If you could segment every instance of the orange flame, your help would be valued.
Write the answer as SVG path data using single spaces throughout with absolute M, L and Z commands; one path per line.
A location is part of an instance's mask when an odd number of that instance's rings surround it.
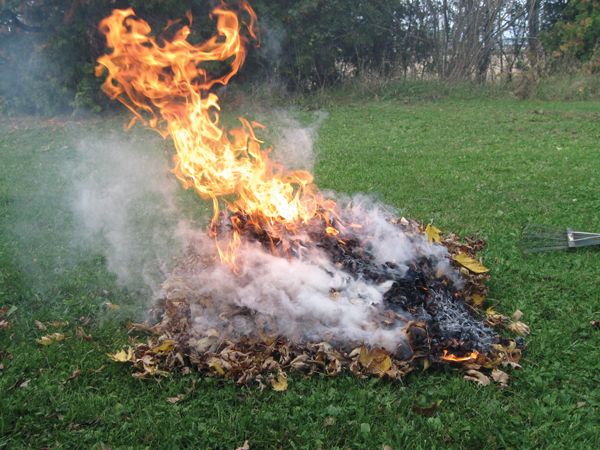
M 111 52 L 98 58 L 97 77 L 107 72 L 107 77 L 102 86 L 103 91 L 126 106 L 135 115 L 130 125 L 139 120 L 156 130 L 164 137 L 171 136 L 176 150 L 174 173 L 186 188 L 193 187 L 202 198 L 213 200 L 213 224 L 217 224 L 221 201 L 231 213 L 241 213 L 258 229 L 267 231 L 270 236 L 279 237 L 286 231 L 292 231 L 300 224 L 319 219 L 331 228 L 331 217 L 335 203 L 324 199 L 318 193 L 311 174 L 305 171 L 288 171 L 268 158 L 269 149 L 264 149 L 253 129 L 263 126 L 240 117 L 241 126 L 227 131 L 219 122 L 220 105 L 218 96 L 208 90 L 216 84 L 226 85 L 232 76 L 236 74 L 245 60 L 247 39 L 241 32 L 244 27 L 254 39 L 256 14 L 246 1 L 242 0 L 238 11 L 233 11 L 223 3 L 211 12 L 217 20 L 217 34 L 198 46 L 187 41 L 191 29 L 183 24 L 170 39 L 158 39 L 150 35 L 152 28 L 143 20 L 136 17 L 133 9 L 116 10 L 99 25 Z M 235 267 L 235 253 L 240 244 L 240 232 L 232 221 L 233 234 L 225 250 L 219 249 L 221 260 Z M 218 62 L 229 68 L 223 75 L 213 76 L 202 65 L 208 62 Z M 167 29 L 177 23 L 169 21 Z
M 472 362 L 476 360 L 479 354 L 477 351 L 473 351 L 468 355 L 460 357 L 450 353 L 445 349 L 442 354 L 441 359 L 445 361 L 456 362 Z

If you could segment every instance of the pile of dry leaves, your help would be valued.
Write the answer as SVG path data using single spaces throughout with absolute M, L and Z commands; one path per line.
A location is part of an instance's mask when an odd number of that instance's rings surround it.
M 187 373 L 198 371 L 206 375 L 223 377 L 241 384 L 255 383 L 261 388 L 268 386 L 277 391 L 287 390 L 287 374 L 291 372 L 308 376 L 317 373 L 334 376 L 347 371 L 361 378 L 372 376 L 397 380 L 416 369 L 424 370 L 434 365 L 447 364 L 463 370 L 465 379 L 487 386 L 492 380 L 502 387 L 506 386 L 509 377 L 501 368 L 519 368 L 523 338 L 501 338 L 488 352 L 451 360 L 427 347 L 427 330 L 423 323 L 409 322 L 405 329 L 407 340 L 413 351 L 409 359 L 400 359 L 383 348 L 369 348 L 364 345 L 345 351 L 326 342 L 293 344 L 281 336 L 272 336 L 262 332 L 258 338 L 243 337 L 234 341 L 221 338 L 217 330 L 209 329 L 200 334 L 192 329 L 190 300 L 185 291 L 172 286 L 166 286 L 164 298 L 159 301 L 154 310 L 159 320 L 156 324 L 136 323 L 130 325 L 130 346 L 108 356 L 114 361 L 131 364 L 134 369 L 133 377 L 164 376 L 175 370 Z M 412 220 L 410 226 L 418 227 L 418 231 L 426 234 L 430 241 L 440 243 L 448 249 L 454 264 L 458 267 L 465 282 L 461 295 L 469 306 L 490 326 L 499 331 L 505 330 L 515 335 L 528 335 L 529 329 L 521 320 L 522 312 L 516 311 L 510 318 L 484 306 L 487 293 L 488 269 L 479 262 L 476 255 L 484 246 L 482 239 L 468 238 L 463 242 L 454 234 L 442 235 L 438 229 L 430 225 L 423 227 Z M 211 301 L 205 298 L 197 301 Z

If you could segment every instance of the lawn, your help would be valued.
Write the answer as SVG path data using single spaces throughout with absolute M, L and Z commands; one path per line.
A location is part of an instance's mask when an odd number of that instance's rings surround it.
M 235 448 L 248 439 L 251 448 L 485 448 L 600 448 L 600 331 L 589 323 L 600 318 L 600 253 L 593 250 L 525 256 L 519 250 L 520 230 L 530 222 L 600 231 L 600 102 L 530 102 L 507 99 L 445 99 L 412 102 L 389 98 L 384 101 L 347 101 L 329 107 L 317 140 L 316 180 L 321 187 L 343 193 L 365 192 L 397 208 L 402 214 L 463 235 L 479 234 L 488 240 L 482 256 L 492 275 L 489 303 L 507 315 L 520 308 L 532 330 L 520 371 L 512 371 L 509 388 L 479 387 L 448 368 L 410 374 L 402 383 L 339 377 L 291 378 L 287 392 L 263 391 L 197 375 L 177 375 L 157 380 L 134 380 L 128 367 L 109 361 L 106 355 L 127 343 L 127 320 L 142 318 L 152 293 L 143 277 L 133 275 L 124 283 L 115 274 L 152 260 L 155 252 L 176 257 L 177 251 L 168 241 L 178 214 L 200 223 L 207 209 L 193 195 L 162 179 L 157 188 L 142 180 L 133 200 L 116 206 L 133 214 L 126 219 L 129 235 L 100 237 L 109 206 L 101 202 L 74 210 L 76 192 L 92 178 L 100 186 L 105 175 L 118 186 L 119 180 L 166 176 L 160 169 L 168 167 L 169 144 L 141 127 L 122 133 L 123 117 L 78 120 L 3 119 L 0 123 L 0 307 L 5 307 L 11 327 L 0 331 L 0 448 Z M 44 347 L 36 342 L 43 334 L 61 331 L 67 339 Z M 425 417 L 412 408 L 442 401 L 433 417 Z M 132 250 L 120 259 L 106 254 L 120 245 Z M 34 322 L 68 321 L 41 332 Z M 160 266 L 149 264 L 150 279 L 160 279 Z M 186 394 L 183 401 L 171 405 L 166 398 Z M 126 164 L 140 157 L 140 165 L 121 166 L 120 151 Z M 93 337 L 88 341 L 77 336 L 77 327 Z M 174 204 L 167 204 L 165 192 L 173 194 Z M 102 158 L 104 143 L 112 158 Z

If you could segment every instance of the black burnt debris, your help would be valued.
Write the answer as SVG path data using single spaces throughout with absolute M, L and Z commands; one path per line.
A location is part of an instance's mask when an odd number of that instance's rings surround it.
M 483 312 L 481 302 L 487 292 L 486 282 L 489 277 L 486 273 L 472 273 L 464 268 L 458 268 L 459 279 L 453 279 L 437 267 L 437 262 L 422 256 L 404 267 L 393 262 L 377 263 L 369 243 L 361 239 L 360 232 L 328 233 L 325 224 L 306 230 L 309 240 L 285 239 L 285 250 L 292 259 L 308 245 L 317 247 L 328 255 L 332 262 L 353 277 L 389 285 L 375 317 L 380 328 L 402 326 L 406 337 L 394 351 L 368 346 L 360 342 L 337 342 L 334 336 L 323 342 L 311 341 L 308 335 L 292 338 L 274 334 L 268 318 L 246 307 L 215 305 L 212 299 L 194 294 L 171 283 L 165 285 L 165 294 L 154 310 L 157 320 L 156 324 L 133 324 L 131 333 L 149 333 L 146 342 L 137 344 L 119 358 L 111 355 L 115 360 L 131 362 L 137 369 L 136 376 L 162 375 L 176 367 L 186 372 L 196 370 L 212 375 L 226 377 L 244 385 L 253 381 L 262 386 L 269 382 L 277 391 L 285 383 L 285 372 L 294 371 L 309 375 L 315 373 L 335 375 L 346 370 L 358 376 L 376 376 L 399 379 L 416 368 L 427 368 L 433 364 L 451 364 L 471 372 L 486 368 L 498 371 L 500 366 L 518 367 L 523 342 L 501 337 L 503 329 L 511 330 L 520 317 L 510 319 L 490 309 Z M 273 251 L 283 249 L 283 239 L 275 239 L 239 214 L 232 222 L 247 240 L 252 240 Z M 448 250 L 449 260 L 461 252 L 474 258 L 483 245 L 482 241 L 473 238 L 461 243 L 455 235 L 448 235 L 439 242 Z M 179 266 L 189 276 L 190 267 L 200 270 L 218 262 L 191 250 Z M 192 326 L 194 310 L 220 317 L 223 323 L 200 332 Z M 424 229 L 418 222 L 401 219 L 394 221 L 397 231 L 422 240 Z M 213 232 L 222 233 L 229 228 L 221 226 Z M 468 379 L 482 380 L 469 372 Z M 177 268 L 172 279 L 177 281 Z M 251 329 L 252 333 L 237 331 Z

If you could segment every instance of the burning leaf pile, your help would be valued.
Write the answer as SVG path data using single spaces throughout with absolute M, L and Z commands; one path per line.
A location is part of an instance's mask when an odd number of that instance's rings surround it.
M 217 35 L 198 46 L 189 42 L 190 26 L 172 21 L 160 36 L 152 37 L 150 27 L 131 10 L 116 10 L 99 25 L 111 52 L 98 59 L 98 75 L 108 73 L 102 90 L 128 107 L 137 119 L 174 141 L 174 172 L 185 187 L 193 187 L 201 197 L 212 201 L 214 213 L 208 232 L 195 234 L 185 255 L 163 285 L 163 294 L 155 309 L 156 324 L 132 324 L 131 333 L 148 333 L 147 341 L 110 355 L 114 361 L 133 363 L 138 377 L 164 375 L 174 368 L 226 377 L 243 384 L 253 381 L 279 391 L 287 389 L 287 372 L 338 374 L 346 370 L 361 377 L 370 375 L 398 379 L 417 367 L 427 368 L 434 362 L 466 367 L 468 379 L 484 384 L 488 377 L 477 369 L 494 369 L 492 379 L 503 385 L 507 384 L 498 365 L 518 366 L 522 342 L 501 338 L 499 328 L 526 335 L 528 329 L 516 316 L 511 320 L 491 310 L 483 312 L 488 270 L 475 258 L 484 243 L 475 239 L 462 243 L 453 235 L 444 236 L 436 227 L 398 218 L 383 206 L 363 197 L 335 200 L 321 194 L 307 171 L 290 171 L 272 161 L 254 130 L 263 126 L 240 118 L 241 127 L 228 130 L 219 125 L 219 99 L 211 89 L 216 84 L 225 85 L 243 63 L 249 38 L 255 39 L 255 13 L 244 0 L 236 9 L 223 4 L 212 11 L 217 20 Z

